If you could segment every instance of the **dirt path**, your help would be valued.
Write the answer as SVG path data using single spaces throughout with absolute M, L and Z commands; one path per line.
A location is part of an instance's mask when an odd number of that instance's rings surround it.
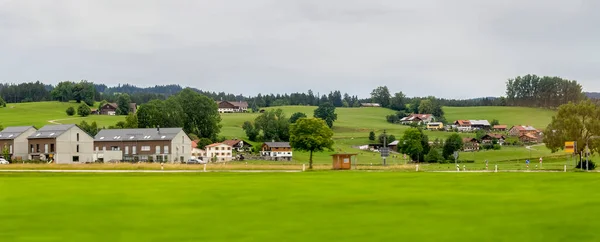
M 61 119 L 51 120 L 48 121 L 49 123 L 58 125 L 63 124 L 57 121 L 61 121 L 68 120 L 78 119 L 82 119 L 80 118 L 69 118 L 65 119 Z

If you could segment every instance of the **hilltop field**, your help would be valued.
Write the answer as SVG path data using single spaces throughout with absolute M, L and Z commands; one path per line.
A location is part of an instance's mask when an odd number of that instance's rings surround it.
M 369 143 L 368 136 L 371 130 L 375 131 L 377 135 L 386 130 L 388 134 L 394 135 L 399 139 L 408 127 L 402 125 L 386 123 L 385 116 L 396 112 L 383 108 L 337 108 L 338 120 L 334 125 L 335 152 L 348 152 L 359 153 L 359 163 L 372 163 L 379 164 L 381 160 L 378 154 L 359 150 L 351 147 Z M 37 127 L 41 127 L 52 122 L 64 124 L 77 124 L 84 120 L 88 122 L 96 121 L 100 127 L 112 125 L 119 121 L 124 120 L 124 116 L 114 116 L 94 115 L 83 118 L 76 116 L 67 117 L 65 110 L 70 106 L 76 107 L 77 103 L 43 102 L 31 103 L 8 104 L 6 108 L 0 108 L 0 125 L 7 126 L 33 125 Z M 555 112 L 551 110 L 519 107 L 444 107 L 447 120 L 468 119 L 483 119 L 487 120 L 498 119 L 501 124 L 511 125 L 530 125 L 542 129 L 547 126 Z M 475 153 L 466 153 L 461 155 L 461 158 L 475 160 L 481 162 L 488 160 L 492 162 L 508 161 L 552 155 L 544 146 L 537 146 L 529 150 L 524 147 L 508 147 L 498 151 L 483 151 Z M 246 113 L 242 114 L 223 114 L 221 137 L 245 139 L 245 134 L 241 127 L 244 121 L 253 120 L 260 114 Z M 296 112 L 302 112 L 310 116 L 317 107 L 303 106 L 273 107 L 283 109 L 288 116 Z M 430 139 L 444 139 L 451 133 L 440 131 L 425 131 Z M 330 163 L 329 155 L 334 152 L 316 153 L 315 163 Z M 301 152 L 294 152 L 294 162 L 304 163 L 308 161 L 308 154 Z M 404 163 L 404 159 L 391 157 L 390 163 Z M 471 137 L 475 134 L 460 134 L 465 137 Z

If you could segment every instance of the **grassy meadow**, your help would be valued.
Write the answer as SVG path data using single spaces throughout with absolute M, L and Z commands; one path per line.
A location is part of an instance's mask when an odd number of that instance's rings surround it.
M 370 143 L 367 136 L 372 129 L 378 134 L 385 130 L 399 139 L 408 126 L 386 123 L 385 116 L 396 112 L 383 108 L 337 108 L 338 119 L 334 125 L 335 152 L 315 153 L 315 163 L 330 163 L 329 155 L 336 152 L 343 152 L 358 153 L 359 163 L 368 164 L 381 162 L 379 155 L 375 153 L 362 151 L 351 147 Z M 68 106 L 76 107 L 77 103 L 43 102 L 31 103 L 8 104 L 7 108 L 0 108 L 0 126 L 34 125 L 38 128 L 51 123 L 49 121 L 66 124 L 77 124 L 84 120 L 88 122 L 96 121 L 100 127 L 112 125 L 119 121 L 125 120 L 123 116 L 92 115 L 88 117 L 67 116 L 65 112 Z M 541 109 L 514 107 L 444 107 L 447 120 L 466 119 L 484 119 L 488 120 L 497 119 L 503 124 L 511 125 L 524 124 L 533 125 L 539 128 L 544 128 L 550 121 L 554 111 Z M 523 147 L 512 148 L 507 147 L 500 151 L 487 151 L 461 154 L 461 159 L 470 159 L 478 162 L 491 161 L 508 161 L 529 158 L 530 151 Z M 243 114 L 222 114 L 222 129 L 220 135 L 229 138 L 246 138 L 245 134 L 241 127 L 244 121 L 253 120 L 260 114 L 245 113 Z M 304 106 L 273 107 L 283 109 L 288 116 L 296 112 L 302 112 L 311 117 L 316 107 Z M 424 131 L 432 141 L 437 138 L 444 139 L 450 134 L 442 131 Z M 541 145 L 531 152 L 533 157 L 548 156 L 553 155 Z M 294 152 L 294 159 L 296 163 L 306 163 L 309 159 L 308 153 L 302 152 Z M 391 158 L 389 162 L 402 162 L 402 159 Z M 464 137 L 473 137 L 475 134 L 460 134 Z
M 0 237 L 4 241 L 257 241 L 543 241 L 600 241 L 597 229 L 600 224 L 596 219 L 600 213 L 593 205 L 600 203 L 600 195 L 588 190 L 600 184 L 595 174 L 571 173 L 440 173 L 328 172 L 277 173 L 117 174 L 82 174 L 0 173 L 0 207 L 4 208 L 0 214 Z

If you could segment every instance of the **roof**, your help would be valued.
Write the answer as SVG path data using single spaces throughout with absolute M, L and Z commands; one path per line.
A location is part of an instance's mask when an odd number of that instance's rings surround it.
M 481 138 L 484 139 L 485 139 L 489 137 L 490 138 L 501 139 L 505 139 L 505 136 L 501 134 L 487 134 Z
M 521 137 L 526 137 L 532 139 L 536 139 L 538 138 L 534 135 L 527 133 L 520 136 Z
M 431 114 L 412 114 L 408 116 L 401 119 L 401 121 L 413 121 L 418 119 L 419 120 L 431 119 L 433 115 Z
M 74 124 L 65 124 L 63 125 L 47 125 L 38 130 L 27 138 L 29 139 L 33 139 L 50 138 L 55 138 L 61 135 L 72 128 L 77 126 Z
M 242 142 L 248 146 L 252 146 L 251 144 L 245 141 L 237 139 L 232 139 L 234 140 L 226 140 L 221 143 L 226 144 L 230 146 L 234 146 L 241 142 Z
M 229 104 L 233 106 L 233 107 L 240 108 L 248 108 L 248 103 L 244 101 L 216 101 L 217 105 L 221 107 L 222 107 L 221 104 Z
M 214 147 L 224 145 L 229 146 L 231 146 L 223 143 L 214 143 L 206 146 L 207 147 Z
M 108 105 L 113 108 L 116 109 L 118 108 L 118 105 L 115 103 L 107 103 L 104 105 Z
M 472 124 L 470 125 L 483 126 L 491 126 L 489 122 L 490 121 L 484 120 L 470 120 L 468 121 Z
M 507 129 L 507 125 L 494 125 L 493 128 L 496 129 Z
M 264 144 L 268 146 L 269 147 L 286 148 L 291 148 L 290 143 L 288 142 L 265 142 Z
M 144 128 L 142 129 L 104 129 L 99 132 L 94 139 L 95 142 L 108 141 L 137 141 L 160 140 L 171 140 L 178 134 L 182 132 L 182 128 L 162 128 L 158 129 L 150 128 Z
M 435 126 L 443 125 L 443 123 L 439 122 L 431 122 L 429 123 L 428 124 L 428 125 Z
M 455 124 L 457 124 L 461 126 L 470 126 L 471 124 L 472 123 L 468 120 L 457 120 L 456 122 L 455 120 Z
M 13 127 L 6 127 L 4 130 L 0 131 L 0 140 L 11 140 L 15 138 L 16 138 L 24 133 L 28 130 L 32 128 L 36 129 L 32 126 L 15 126 Z
M 366 107 L 379 107 L 382 106 L 378 103 L 361 103 L 361 106 Z
M 396 141 L 394 141 L 388 144 L 388 146 L 396 146 L 400 143 L 399 142 L 397 139 Z
M 519 125 L 517 126 L 513 126 L 513 128 L 515 128 L 520 131 L 538 131 L 537 129 L 531 126 L 525 126 Z
M 463 138 L 463 143 L 472 142 L 478 142 L 477 139 L 473 138 Z

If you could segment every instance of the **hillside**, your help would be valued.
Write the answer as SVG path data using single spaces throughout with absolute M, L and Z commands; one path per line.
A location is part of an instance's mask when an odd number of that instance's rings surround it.
M 378 135 L 385 129 L 388 134 L 394 135 L 399 139 L 408 126 L 386 123 L 385 116 L 395 112 L 384 108 L 337 108 L 338 120 L 334 125 L 334 137 L 336 141 L 335 148 L 337 152 L 356 152 L 360 153 L 359 159 L 362 163 L 381 162 L 377 154 L 359 151 L 350 147 L 369 143 L 368 134 L 373 129 Z M 5 108 L 0 108 L 0 125 L 7 126 L 34 125 L 38 128 L 48 124 L 53 120 L 58 123 L 68 124 L 77 124 L 84 120 L 89 122 L 96 121 L 100 127 L 112 125 L 119 121 L 124 120 L 124 116 L 114 116 L 94 115 L 83 118 L 75 116 L 70 117 L 65 114 L 66 108 L 70 106 L 76 107 L 77 103 L 43 102 L 31 103 L 10 104 Z M 513 107 L 445 107 L 446 116 L 448 120 L 465 119 L 484 119 L 488 120 L 497 119 L 503 124 L 511 125 L 520 124 L 534 125 L 539 128 L 543 128 L 550 122 L 553 111 L 540 109 Z M 241 127 L 244 121 L 252 121 L 260 114 L 245 113 L 243 114 L 222 114 L 222 130 L 220 135 L 229 138 L 245 138 L 245 134 Z M 484 159 L 495 160 L 502 160 L 507 157 L 516 158 L 530 154 L 524 147 L 510 150 L 482 152 L 467 155 L 479 161 Z M 316 107 L 304 106 L 285 106 L 273 108 L 281 108 L 289 116 L 296 112 L 302 112 L 311 117 Z M 425 131 L 431 141 L 437 138 L 445 139 L 450 133 L 439 131 Z M 329 163 L 329 152 L 317 154 L 315 158 L 319 162 Z M 299 162 L 307 162 L 308 154 L 299 152 L 295 152 L 294 159 Z M 541 147 L 533 154 L 548 155 L 547 149 Z M 460 134 L 466 138 L 475 134 Z M 402 162 L 398 158 L 395 162 Z

